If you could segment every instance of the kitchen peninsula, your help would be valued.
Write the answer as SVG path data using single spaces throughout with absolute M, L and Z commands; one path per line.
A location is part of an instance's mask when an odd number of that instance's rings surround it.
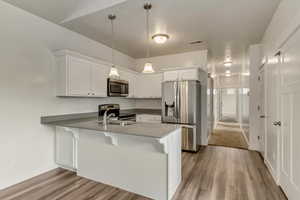
M 97 118 L 94 114 L 71 114 L 73 115 L 46 117 L 42 117 L 42 124 L 49 125 L 55 127 L 56 137 L 56 162 L 60 167 L 77 172 L 77 175 L 96 181 L 110 185 L 157 200 L 167 200 L 171 199 L 175 192 L 181 181 L 181 130 L 179 126 L 170 124 L 137 122 L 129 125 L 108 124 L 106 130 L 103 125 L 98 123 Z

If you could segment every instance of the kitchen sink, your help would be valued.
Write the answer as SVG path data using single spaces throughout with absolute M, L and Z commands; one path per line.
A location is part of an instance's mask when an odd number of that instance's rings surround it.
M 113 125 L 126 126 L 135 124 L 137 123 L 133 121 L 121 120 L 108 120 L 107 124 L 109 125 Z M 103 124 L 103 121 L 99 121 L 99 124 Z

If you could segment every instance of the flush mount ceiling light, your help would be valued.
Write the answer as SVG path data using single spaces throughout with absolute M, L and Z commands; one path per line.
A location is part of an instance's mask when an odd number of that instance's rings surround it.
M 230 77 L 232 75 L 229 73 L 224 75 L 227 77 Z
M 165 34 L 156 34 L 152 36 L 152 39 L 158 44 L 163 44 L 170 38 L 169 35 Z
M 230 70 L 225 70 L 227 71 L 224 73 L 229 74 L 231 73 Z
M 193 41 L 188 44 L 194 45 L 203 43 L 203 41 L 199 40 L 197 41 Z
M 112 56 L 111 58 L 112 66 L 110 70 L 109 77 L 112 78 L 116 79 L 120 77 L 119 72 L 118 74 L 118 70 L 115 66 L 114 61 L 114 45 L 115 47 L 114 42 L 115 44 L 114 37 L 114 26 L 113 22 L 116 18 L 116 15 L 112 14 L 110 14 L 109 16 L 108 14 L 108 18 L 111 22 L 111 26 L 112 42 L 111 48 L 112 50 Z
M 150 11 L 152 7 L 153 6 L 149 3 L 145 3 L 144 6 L 144 8 L 146 12 L 146 27 L 147 31 L 146 34 L 147 34 L 146 36 L 148 44 L 147 45 L 147 54 L 146 58 L 149 59 L 150 55 L 150 43 L 149 26 L 149 17 Z M 153 67 L 151 62 L 146 62 L 144 66 L 143 74 L 144 73 L 154 73 Z

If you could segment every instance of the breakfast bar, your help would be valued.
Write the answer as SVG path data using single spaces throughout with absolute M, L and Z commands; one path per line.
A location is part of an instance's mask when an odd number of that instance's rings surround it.
M 170 124 L 154 123 L 144 123 L 138 122 L 126 125 L 126 124 L 109 123 L 106 128 L 94 117 L 88 118 L 42 122 L 45 124 L 55 127 L 56 137 L 56 161 L 59 166 L 63 168 L 75 171 L 77 175 L 83 177 L 99 182 L 117 187 L 143 196 L 158 200 L 167 200 L 171 199 L 175 192 L 181 181 L 181 130 L 179 126 Z

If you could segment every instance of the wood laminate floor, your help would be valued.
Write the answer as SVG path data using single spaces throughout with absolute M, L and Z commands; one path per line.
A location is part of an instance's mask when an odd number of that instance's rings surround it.
M 286 200 L 284 195 L 275 183 L 266 168 L 258 153 L 245 150 L 221 147 L 209 146 L 201 149 L 199 153 L 195 154 L 191 153 L 183 153 L 182 162 L 182 170 L 183 180 L 176 193 L 173 200 Z M 76 176 L 76 174 L 62 169 L 56 169 L 1 191 L 0 192 L 0 200 L 146 200 L 147 198 L 106 185 L 98 183 Z

